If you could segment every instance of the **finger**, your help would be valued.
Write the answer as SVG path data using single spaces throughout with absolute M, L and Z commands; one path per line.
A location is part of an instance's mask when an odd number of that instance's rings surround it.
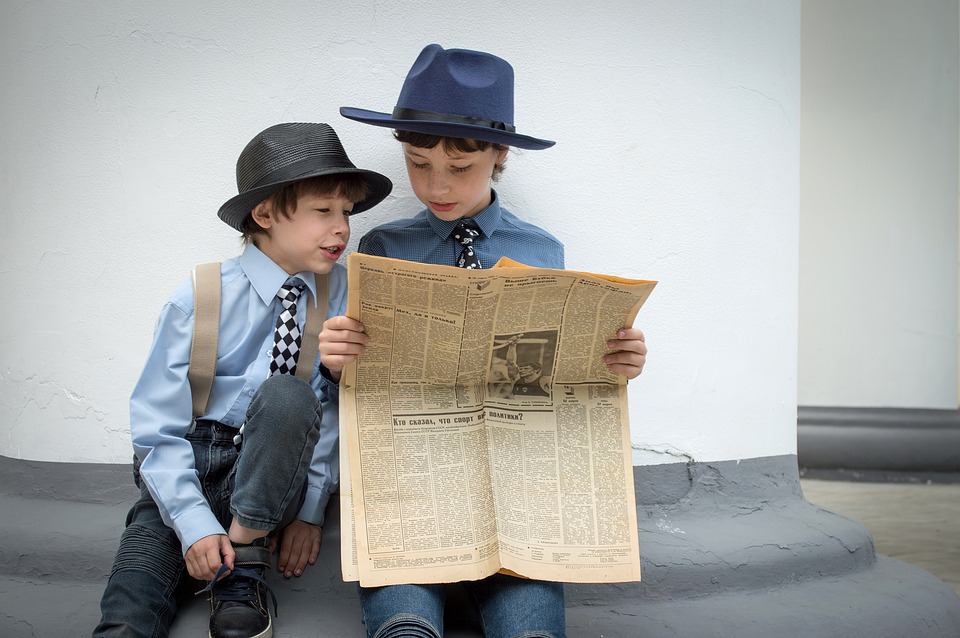
M 319 337 L 321 345 L 331 349 L 336 347 L 347 348 L 366 345 L 369 338 L 365 332 L 355 332 L 351 330 L 324 330 Z
M 366 344 L 369 336 L 364 332 L 324 328 L 319 334 L 318 338 L 321 344 L 352 343 Z
M 220 546 L 220 553 L 223 558 L 222 564 L 226 565 L 231 571 L 234 569 L 235 551 L 232 544 L 227 536 L 223 536 Z M 215 571 L 218 570 L 221 564 L 219 554 L 217 557 L 217 563 Z
M 362 354 L 366 346 L 366 338 L 362 340 L 321 340 L 318 347 L 321 354 L 332 355 L 357 355 Z
M 322 530 L 316 536 L 312 538 L 311 548 L 308 559 L 309 564 L 313 565 L 317 562 L 321 545 L 322 539 Z
M 637 340 L 644 341 L 645 339 L 643 331 L 638 328 L 630 327 L 624 327 L 619 330 L 617 336 L 618 339 L 627 340 Z
M 280 544 L 280 552 L 278 556 L 278 571 L 284 572 L 286 575 L 287 567 L 290 563 L 292 536 L 292 534 L 285 533 Z
M 341 315 L 340 315 L 327 319 L 323 324 L 323 330 L 347 330 L 357 332 L 364 332 L 365 329 L 362 323 L 354 319 Z
M 625 351 L 612 353 L 604 356 L 604 362 L 611 371 L 631 379 L 639 375 L 642 371 L 645 364 L 645 356 L 637 353 Z
M 301 539 L 301 542 L 297 548 L 296 562 L 293 566 L 293 575 L 300 577 L 308 564 L 315 564 L 319 553 L 320 542 L 318 537 L 314 535 L 307 535 Z
M 641 340 L 620 340 L 614 339 L 607 342 L 607 346 L 611 353 L 624 352 L 633 353 L 644 356 L 647 354 L 648 350 L 646 343 Z

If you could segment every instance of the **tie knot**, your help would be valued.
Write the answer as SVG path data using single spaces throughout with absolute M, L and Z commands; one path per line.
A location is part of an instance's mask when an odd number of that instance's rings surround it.
M 299 277 L 292 277 L 285 282 L 278 291 L 277 295 L 286 305 L 288 304 L 295 303 L 304 290 L 305 286 L 304 282 Z
M 462 245 L 468 245 L 472 244 L 473 240 L 480 235 L 480 230 L 475 220 L 471 218 L 462 218 L 457 224 L 451 232 L 451 236 Z

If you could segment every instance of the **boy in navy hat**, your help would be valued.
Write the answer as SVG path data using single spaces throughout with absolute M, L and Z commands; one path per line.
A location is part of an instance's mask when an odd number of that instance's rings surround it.
M 371 230 L 360 240 L 359 252 L 426 263 L 475 268 L 492 267 L 503 255 L 534 267 L 564 268 L 563 245 L 545 230 L 523 221 L 502 206 L 492 186 L 503 171 L 509 146 L 535 150 L 550 148 L 555 142 L 518 133 L 514 124 L 514 72 L 507 61 L 485 52 L 443 48 L 433 43 L 423 49 L 407 76 L 392 114 L 342 107 L 342 116 L 372 125 L 392 128 L 401 143 L 411 187 L 425 208 L 412 218 L 386 223 Z M 479 612 L 487 638 L 522 636 L 562 637 L 566 631 L 562 584 L 496 574 L 480 581 L 464 583 Z M 410 584 L 361 589 L 361 601 L 368 637 L 381 638 L 400 636 L 443 636 L 444 585 Z M 321 361 L 337 381 L 344 365 L 363 353 L 367 340 L 362 324 L 344 316 L 326 321 L 320 339 Z M 603 358 L 610 369 L 631 379 L 641 373 L 647 350 L 641 330 L 625 326 L 608 343 L 610 350 Z
M 131 435 L 135 452 L 134 471 L 142 496 L 129 512 L 112 572 L 101 601 L 102 618 L 94 636 L 167 636 L 177 610 L 179 593 L 194 579 L 207 581 L 211 605 L 209 636 L 213 638 L 267 638 L 273 634 L 264 573 L 271 563 L 271 533 L 280 532 L 278 566 L 286 577 L 297 576 L 318 558 L 325 508 L 338 480 L 337 435 L 337 390 L 320 375 L 316 351 L 299 352 L 309 305 L 328 305 L 327 317 L 343 314 L 346 297 L 346 270 L 337 261 L 350 237 L 349 217 L 375 206 L 389 194 L 393 183 L 380 174 L 353 166 L 334 131 L 327 124 L 299 123 L 271 126 L 249 142 L 237 161 L 238 194 L 221 206 L 218 217 L 242 234 L 244 253 L 220 264 L 220 306 L 215 371 L 207 407 L 194 418 L 189 372 L 196 313 L 191 281 L 185 282 L 161 310 L 146 365 L 131 397 Z

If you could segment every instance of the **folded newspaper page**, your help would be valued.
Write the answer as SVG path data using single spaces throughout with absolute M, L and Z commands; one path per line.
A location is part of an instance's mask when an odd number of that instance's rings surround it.
M 363 586 L 479 580 L 499 571 L 542 580 L 574 582 L 627 582 L 641 579 L 625 378 L 610 372 L 601 361 L 608 341 L 622 326 L 629 326 L 657 283 L 562 270 L 533 268 L 505 259 L 488 271 L 436 266 L 353 253 L 349 258 L 349 291 L 347 315 L 363 323 L 369 339 L 365 353 L 343 371 L 340 387 L 342 569 L 344 580 L 358 580 Z

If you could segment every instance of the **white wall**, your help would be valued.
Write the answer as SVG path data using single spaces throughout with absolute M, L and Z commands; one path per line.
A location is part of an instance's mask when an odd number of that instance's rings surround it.
M 24 459 L 119 462 L 130 459 L 126 400 L 144 359 L 157 310 L 195 263 L 237 253 L 235 234 L 216 218 L 216 209 L 235 192 L 234 164 L 241 147 L 258 131 L 279 121 L 331 121 L 357 164 L 388 173 L 398 185 L 388 203 L 355 219 L 353 247 L 366 228 L 415 208 L 390 132 L 343 119 L 336 110 L 341 104 L 390 111 L 405 73 L 426 43 L 488 50 L 509 59 L 517 69 L 517 130 L 560 141 L 552 150 L 514 153 L 499 191 L 509 208 L 550 229 L 566 243 L 569 267 L 662 281 L 638 318 L 652 349 L 646 372 L 629 386 L 636 463 L 747 458 L 795 452 L 799 154 L 799 2 L 613 1 L 592 7 L 570 0 L 469 3 L 427 1 L 330 2 L 82 3 L 53 0 L 0 6 L 0 203 L 5 231 L 1 236 L 0 454 Z M 39 288 L 39 299 L 28 304 L 24 296 Z
M 803 7 L 799 400 L 802 405 L 957 409 L 958 402 L 957 245 L 958 231 L 958 0 L 907 2 L 864 0 L 804 0 Z

